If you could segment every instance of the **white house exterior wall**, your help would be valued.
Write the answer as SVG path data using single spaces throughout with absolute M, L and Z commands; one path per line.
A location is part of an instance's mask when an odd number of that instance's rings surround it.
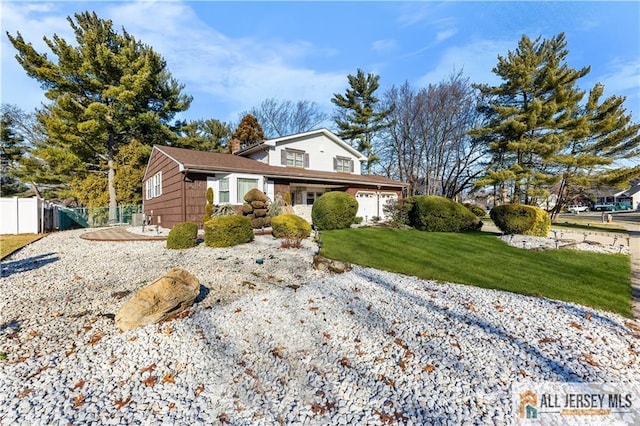
M 258 184 L 257 189 L 263 191 L 272 201 L 274 198 L 274 185 L 273 181 L 265 180 L 264 176 L 260 175 L 232 173 L 225 174 L 221 173 L 216 173 L 215 176 L 207 176 L 207 189 L 212 188 L 214 192 L 214 205 L 225 204 L 240 205 L 244 194 L 238 194 L 237 187 L 237 179 L 240 178 L 254 179 L 258 180 Z M 220 190 L 219 181 L 225 178 L 229 178 L 229 203 L 220 203 Z
M 360 160 L 354 156 L 351 152 L 334 141 L 322 134 L 318 134 L 310 137 L 298 140 L 278 142 L 274 148 L 272 147 L 269 153 L 269 164 L 273 166 L 282 166 L 281 161 L 281 151 L 284 149 L 292 149 L 302 151 L 309 154 L 309 165 L 307 169 L 321 171 L 334 171 L 333 164 L 334 158 L 339 157 L 348 158 L 354 160 L 354 167 L 353 174 L 360 174 Z

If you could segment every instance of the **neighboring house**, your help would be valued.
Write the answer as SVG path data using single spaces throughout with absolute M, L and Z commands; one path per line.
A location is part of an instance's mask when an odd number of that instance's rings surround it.
M 252 188 L 259 188 L 272 200 L 289 192 L 295 212 L 310 221 L 312 204 L 322 193 L 330 191 L 344 191 L 354 196 L 359 202 L 358 215 L 368 220 L 375 216 L 384 217 L 383 206 L 388 201 L 402 197 L 406 184 L 380 176 L 361 174 L 361 164 L 366 158 L 327 129 L 321 129 L 264 141 L 241 150 L 236 149 L 233 154 L 206 152 L 154 145 L 143 180 L 143 202 L 144 212 L 154 223 L 168 228 L 185 221 L 201 222 L 206 202 L 206 191 L 210 186 L 214 192 L 214 204 L 242 205 L 244 195 Z
M 638 182 L 629 189 L 614 194 L 615 202 L 617 202 L 631 205 L 632 210 L 640 210 L 640 182 Z

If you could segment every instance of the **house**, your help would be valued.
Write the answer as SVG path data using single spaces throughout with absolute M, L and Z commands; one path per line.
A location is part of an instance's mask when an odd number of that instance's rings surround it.
M 637 182 L 628 189 L 614 194 L 615 202 L 623 203 L 630 205 L 632 210 L 640 210 L 640 182 Z
M 178 223 L 189 221 L 200 223 L 203 216 L 207 189 L 212 188 L 214 192 L 214 205 L 231 204 L 240 207 L 243 203 L 243 196 L 252 188 L 259 188 L 273 201 L 277 195 L 289 194 L 295 212 L 310 221 L 312 204 L 320 196 L 327 191 L 344 191 L 354 196 L 359 202 L 358 215 L 367 220 L 375 216 L 384 217 L 383 205 L 389 200 L 395 200 L 402 196 L 407 184 L 380 176 L 361 174 L 361 163 L 366 160 L 364 156 L 326 128 L 263 141 L 240 150 L 232 146 L 233 154 L 206 152 L 163 146 L 154 145 L 143 179 L 143 207 L 145 215 L 155 224 L 170 228 Z

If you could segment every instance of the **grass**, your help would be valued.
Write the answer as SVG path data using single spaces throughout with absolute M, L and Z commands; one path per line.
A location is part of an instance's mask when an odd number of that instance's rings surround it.
M 326 231 L 322 233 L 322 256 L 426 279 L 464 284 L 571 302 L 621 314 L 626 317 L 631 317 L 630 261 L 627 255 L 609 255 L 569 250 L 554 250 L 540 251 L 524 250 L 509 246 L 491 234 L 482 232 L 462 233 L 430 233 L 410 229 L 359 228 L 353 229 Z
M 3 259 L 21 248 L 43 237 L 43 234 L 19 234 L 17 235 L 0 235 L 0 259 Z

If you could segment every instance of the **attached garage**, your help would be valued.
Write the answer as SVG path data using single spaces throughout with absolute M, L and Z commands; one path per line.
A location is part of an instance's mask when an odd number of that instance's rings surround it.
M 377 216 L 381 218 L 385 218 L 384 207 L 385 204 L 390 201 L 397 201 L 398 197 L 398 193 L 387 192 L 363 191 L 359 191 L 354 195 L 359 204 L 359 207 L 357 215 L 364 218 L 365 220 L 369 220 L 373 217 Z

